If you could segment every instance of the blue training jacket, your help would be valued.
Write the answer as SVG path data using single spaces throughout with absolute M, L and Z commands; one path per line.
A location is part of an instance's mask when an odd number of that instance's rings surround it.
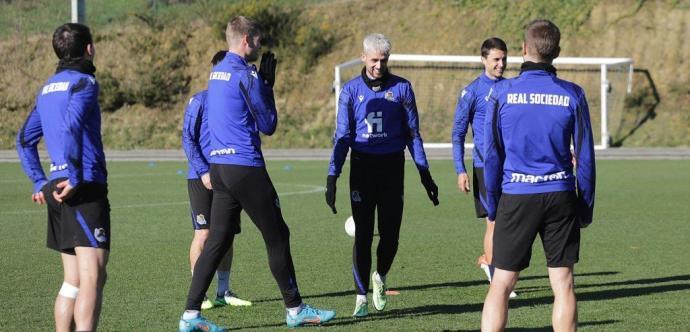
M 501 193 L 518 194 L 529 194 L 577 190 L 583 221 L 591 222 L 594 203 L 595 183 L 595 160 L 589 110 L 583 89 L 576 84 L 557 78 L 555 74 L 544 70 L 525 70 L 525 64 L 520 76 L 497 83 L 490 97 L 491 107 L 487 108 L 485 132 L 485 156 L 484 171 L 487 196 L 488 219 L 495 220 L 497 204 Z M 570 145 L 572 141 L 577 162 L 576 179 L 573 173 Z
M 217 164 L 229 164 L 264 168 L 265 164 L 261 150 L 260 132 L 266 135 L 273 135 L 277 125 L 277 114 L 272 87 L 263 83 L 254 65 L 249 65 L 243 58 L 236 54 L 228 52 L 224 59 L 213 67 L 209 77 L 207 98 L 208 116 L 208 122 L 210 133 L 210 143 L 209 162 Z
M 484 166 L 484 157 L 482 152 L 484 149 L 484 129 L 485 109 L 488 102 L 488 96 L 494 84 L 504 79 L 501 77 L 494 80 L 488 77 L 485 72 L 483 73 L 461 91 L 456 108 L 451 138 L 453 149 L 453 157 L 457 174 L 467 173 L 464 163 L 465 148 L 464 147 L 466 134 L 471 123 L 474 147 L 473 152 L 473 166 L 480 168 Z
M 419 129 L 418 115 L 415 98 L 410 82 L 400 77 L 390 74 L 388 78 L 377 92 L 368 87 L 361 75 L 351 80 L 345 84 L 340 94 L 338 107 L 336 128 L 333 140 L 334 147 L 329 166 L 329 175 L 339 176 L 350 147 L 354 151 L 371 154 L 386 154 L 402 151 L 407 146 L 416 164 L 419 169 L 429 169 Z
M 204 174 L 209 172 L 209 164 L 208 157 L 211 151 L 210 142 L 210 134 L 208 125 L 207 98 L 207 90 L 203 90 L 195 94 L 189 101 L 185 110 L 182 134 L 182 145 L 188 160 L 188 179 L 198 179 Z
M 36 98 L 35 105 L 17 136 L 16 148 L 24 171 L 34 184 L 34 193 L 38 192 L 48 181 L 42 168 L 38 154 L 37 145 L 42 137 L 46 137 L 46 146 L 51 160 L 50 169 L 50 180 L 66 176 L 73 187 L 85 182 L 107 183 L 107 175 L 105 159 L 101 137 L 101 117 L 98 102 L 99 87 L 94 76 L 70 69 L 66 69 L 58 72 L 50 78 L 40 90 Z

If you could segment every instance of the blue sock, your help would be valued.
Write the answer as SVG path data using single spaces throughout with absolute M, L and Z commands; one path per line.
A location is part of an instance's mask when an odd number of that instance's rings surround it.
M 222 271 L 218 270 L 217 273 L 218 282 L 217 291 L 217 296 L 220 297 L 224 296 L 226 291 L 230 289 L 229 287 L 230 281 L 230 272 L 228 271 Z

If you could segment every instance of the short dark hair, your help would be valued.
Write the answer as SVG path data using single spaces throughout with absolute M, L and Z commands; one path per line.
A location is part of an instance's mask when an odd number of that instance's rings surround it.
M 227 50 L 222 50 L 215 53 L 210 63 L 214 66 L 224 59 L 227 53 Z
M 59 59 L 73 59 L 83 57 L 88 45 L 93 43 L 92 35 L 88 27 L 85 25 L 77 23 L 67 23 L 58 27 L 53 34 L 52 43 L 53 48 L 56 55 Z
M 243 16 L 236 16 L 229 21 L 226 28 L 226 40 L 230 45 L 232 40 L 233 41 L 245 35 L 250 37 L 261 36 L 261 28 L 260 24 L 256 21 L 250 18 Z
M 486 58 L 491 50 L 492 49 L 497 49 L 502 51 L 507 54 L 507 46 L 505 42 L 501 39 L 496 37 L 486 39 L 482 44 L 481 49 L 481 56 L 485 58 Z
M 543 61 L 550 62 L 554 59 L 559 56 L 560 50 L 559 44 L 560 42 L 560 30 L 553 22 L 543 19 L 538 19 L 529 23 L 525 32 L 525 44 L 528 52 L 533 56 L 539 57 Z

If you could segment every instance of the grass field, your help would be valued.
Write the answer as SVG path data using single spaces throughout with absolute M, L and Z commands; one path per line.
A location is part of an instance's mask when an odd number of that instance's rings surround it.
M 351 241 L 342 228 L 349 211 L 346 176 L 339 183 L 338 202 L 339 214 L 333 216 L 322 200 L 327 165 L 325 161 L 298 162 L 274 161 L 268 167 L 281 199 L 284 215 L 290 227 L 292 248 L 300 289 L 307 303 L 337 310 L 338 316 L 327 330 L 441 330 L 478 331 L 487 282 L 474 262 L 480 252 L 483 223 L 474 219 L 471 198 L 457 192 L 451 161 L 432 161 L 432 172 L 439 186 L 441 205 L 434 208 L 426 197 L 412 164 L 408 161 L 404 219 L 398 255 L 389 276 L 389 286 L 400 291 L 384 312 L 372 312 L 367 319 L 357 320 L 350 318 L 354 304 L 351 273 Z M 690 216 L 689 193 L 690 161 L 599 161 L 595 223 L 583 232 L 581 261 L 576 267 L 576 291 L 578 295 L 580 328 L 588 330 L 627 331 L 690 331 Z M 109 181 L 112 210 L 112 247 L 100 331 L 168 331 L 176 329 L 189 285 L 188 248 L 191 235 L 183 162 L 111 162 Z M 0 282 L 0 331 L 51 331 L 53 301 L 62 281 L 58 254 L 45 248 L 45 210 L 30 203 L 30 185 L 16 164 L 0 164 L 0 264 L 2 275 Z M 243 232 L 236 238 L 232 288 L 256 304 L 249 308 L 220 308 L 206 312 L 207 317 L 232 329 L 261 330 L 284 329 L 284 312 L 277 287 L 268 269 L 265 249 L 256 228 L 243 214 Z M 524 271 L 516 289 L 520 296 L 510 302 L 509 329 L 514 331 L 550 329 L 551 297 L 541 245 L 536 244 L 531 267 Z

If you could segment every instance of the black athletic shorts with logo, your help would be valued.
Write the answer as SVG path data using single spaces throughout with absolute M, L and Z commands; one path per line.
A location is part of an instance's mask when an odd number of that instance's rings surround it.
M 486 198 L 486 189 L 484 181 L 484 175 L 483 168 L 479 167 L 473 167 L 473 192 L 475 208 L 477 218 L 486 218 L 488 214 L 480 198 Z
M 213 195 L 213 191 L 206 188 L 201 180 L 202 179 L 188 179 L 188 190 L 191 212 L 191 218 L 193 229 L 196 230 L 209 229 L 211 218 L 211 210 Z M 239 221 L 235 229 L 235 234 L 239 234 L 241 230 Z
M 60 252 L 75 255 L 74 247 L 90 247 L 110 250 L 110 205 L 107 197 L 108 191 L 107 184 L 92 182 L 83 183 L 76 188 L 76 192 L 68 199 L 59 204 L 53 197 L 53 193 L 56 189 L 56 184 L 63 181 L 67 178 L 61 178 L 50 181 L 42 189 L 47 204 L 48 214 L 47 237 L 47 247 Z
M 510 271 L 521 271 L 529 266 L 533 243 L 538 233 L 542 241 L 548 267 L 566 267 L 574 265 L 579 259 L 580 229 L 577 218 L 577 199 L 574 191 L 532 194 L 502 194 L 498 203 L 493 242 L 493 264 L 498 268 Z

